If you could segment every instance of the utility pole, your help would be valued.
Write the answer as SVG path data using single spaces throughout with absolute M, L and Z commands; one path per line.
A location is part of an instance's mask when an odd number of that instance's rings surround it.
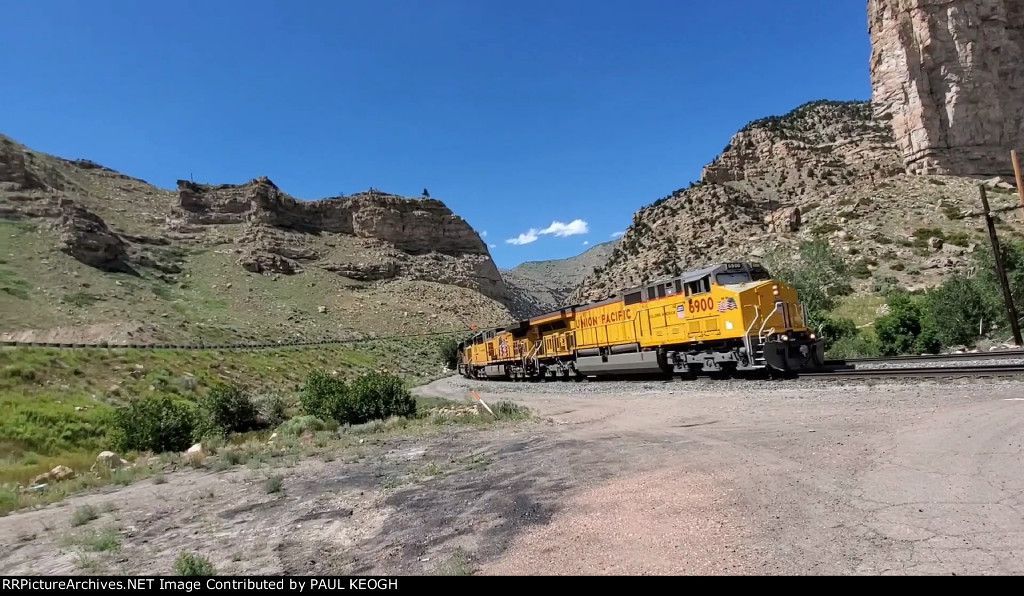
M 1002 291 L 1009 320 L 1015 343 L 1019 347 L 1024 346 L 1022 338 L 1016 309 L 1014 305 L 999 246 L 994 221 L 991 215 L 985 187 L 984 185 L 979 185 L 980 195 L 994 257 L 997 275 Z
M 1020 163 L 1016 150 L 1011 150 L 1011 158 L 1014 170 L 1016 182 L 1016 185 L 1021 203 L 1022 210 L 1024 210 L 1024 182 L 1022 182 L 1022 176 Z

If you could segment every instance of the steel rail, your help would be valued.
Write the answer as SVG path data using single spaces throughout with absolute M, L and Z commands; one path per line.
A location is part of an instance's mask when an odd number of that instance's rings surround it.
M 831 370 L 818 371 L 799 373 L 798 378 L 816 379 L 821 378 L 873 378 L 908 377 L 930 378 L 951 377 L 972 377 L 1011 376 L 1024 375 L 1024 364 L 1004 364 L 1002 365 L 950 366 L 892 368 L 865 368 L 861 369 L 837 367 Z
M 861 364 L 882 363 L 922 362 L 937 361 L 962 361 L 1024 358 L 1024 350 L 1006 350 L 1000 351 L 969 353 L 963 353 L 885 357 L 855 358 L 830 360 L 825 362 L 829 365 Z

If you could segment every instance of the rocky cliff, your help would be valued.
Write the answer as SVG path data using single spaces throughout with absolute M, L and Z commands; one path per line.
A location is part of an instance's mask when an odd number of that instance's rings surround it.
M 294 274 L 309 266 L 319 266 L 356 280 L 377 280 L 402 277 L 440 282 L 474 289 L 491 298 L 501 301 L 508 300 L 508 292 L 483 240 L 475 230 L 437 199 L 410 198 L 374 191 L 313 201 L 299 201 L 283 192 L 268 178 L 262 177 L 241 185 L 205 185 L 178 180 L 179 199 L 168 221 L 169 228 L 181 231 L 194 231 L 198 228 L 223 224 L 243 224 L 246 230 L 235 240 L 246 248 L 238 263 L 252 272 Z M 335 238 L 355 249 L 340 255 L 326 247 L 319 250 L 312 245 L 326 235 L 359 239 Z
M 1024 150 L 1024 3 L 1019 0 L 868 0 L 868 20 L 872 48 L 871 61 L 872 102 L 878 119 L 890 122 L 907 172 L 981 176 L 1012 175 L 1010 149 Z
M 856 290 L 869 292 L 881 284 L 923 287 L 939 282 L 947 273 L 968 266 L 970 252 L 987 238 L 981 218 L 964 216 L 977 211 L 977 184 L 957 177 L 908 175 L 903 170 L 899 151 L 888 127 L 873 118 L 870 103 L 818 101 L 805 104 L 787 114 L 754 121 L 735 134 L 723 153 L 706 166 L 701 180 L 640 210 L 606 264 L 584 279 L 569 298 L 570 303 L 602 299 L 655 278 L 725 260 L 761 260 L 772 254 L 795 255 L 800 242 L 822 237 L 835 246 L 851 265 Z M 1006 183 L 994 183 L 990 199 L 1002 219 L 1000 234 L 1019 232 L 1020 211 Z

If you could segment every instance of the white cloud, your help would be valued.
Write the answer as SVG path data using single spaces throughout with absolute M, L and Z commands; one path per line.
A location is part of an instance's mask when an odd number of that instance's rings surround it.
M 620 237 L 624 235 L 624 232 L 620 231 L 618 232 L 612 233 L 611 236 L 612 238 L 616 238 Z
M 489 244 L 489 248 L 491 248 L 492 249 L 497 247 L 497 245 L 495 244 Z
M 580 219 L 577 219 L 567 224 L 555 220 L 550 226 L 538 232 L 545 235 L 552 234 L 561 237 L 584 234 L 588 233 L 589 229 L 588 223 Z
M 480 236 L 484 238 L 486 238 L 488 233 L 487 232 L 485 229 L 484 231 L 480 232 Z
M 584 246 L 585 246 L 589 245 L 589 241 L 585 241 L 581 244 Z
M 538 233 L 536 229 L 531 228 L 531 229 L 515 238 L 506 239 L 506 243 L 517 245 L 522 245 L 529 244 L 536 241 L 538 238 Z

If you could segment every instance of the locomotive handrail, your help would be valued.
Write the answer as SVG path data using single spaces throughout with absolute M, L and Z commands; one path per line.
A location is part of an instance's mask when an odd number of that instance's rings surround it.
M 759 342 L 762 342 L 764 328 L 770 320 L 778 310 L 781 303 L 781 301 L 775 301 L 775 307 L 769 315 L 764 319 L 760 328 L 759 329 Z M 768 334 L 769 335 L 774 332 L 774 327 L 772 327 Z
M 757 305 L 753 305 L 755 312 L 754 317 L 744 333 L 744 341 L 748 355 L 753 361 L 754 355 L 750 339 L 750 333 L 754 325 L 756 324 L 759 317 L 759 308 Z

